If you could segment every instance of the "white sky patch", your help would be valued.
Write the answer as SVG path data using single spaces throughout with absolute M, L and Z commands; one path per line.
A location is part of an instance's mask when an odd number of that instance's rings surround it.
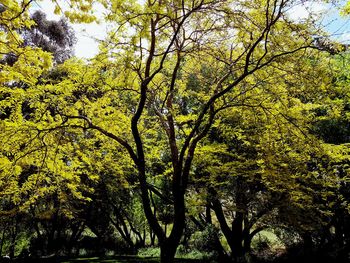
M 336 38 L 339 42 L 344 43 L 350 43 L 350 32 L 343 32 L 345 33 L 340 33 Z
M 291 19 L 295 21 L 301 21 L 309 19 L 313 19 L 324 31 L 329 33 L 329 37 L 334 40 L 339 42 L 349 44 L 350 42 L 350 15 L 346 16 L 341 16 L 340 12 L 346 1 L 342 0 L 337 3 L 304 2 L 302 1 L 297 5 L 289 9 L 288 13 Z
M 326 14 L 329 9 L 328 5 L 324 3 L 310 2 L 300 2 L 300 3 L 290 8 L 288 11 L 290 18 L 296 21 L 304 20 L 310 18 L 310 16 L 321 16 Z
M 107 26 L 104 22 L 99 24 L 95 23 L 83 24 L 71 24 L 72 28 L 74 29 L 77 40 L 75 47 L 75 56 L 81 58 L 91 58 L 95 56 L 98 52 L 98 40 L 104 40 L 107 34 Z M 59 20 L 62 16 L 54 14 L 55 5 L 49 0 L 45 0 L 41 1 L 35 1 L 32 6 L 32 10 L 40 10 L 45 13 L 48 20 Z M 64 9 L 66 5 L 62 4 L 64 5 L 60 5 L 61 8 Z

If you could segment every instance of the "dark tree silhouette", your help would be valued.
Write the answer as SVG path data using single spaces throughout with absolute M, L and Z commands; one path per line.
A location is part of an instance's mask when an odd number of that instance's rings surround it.
M 60 64 L 74 55 L 74 46 L 77 40 L 73 29 L 69 24 L 67 20 L 63 18 L 57 21 L 53 20 L 48 20 L 45 13 L 41 11 L 35 11 L 31 17 L 34 20 L 36 24 L 30 28 L 23 30 L 20 32 L 24 40 L 23 45 L 25 46 L 38 47 L 45 51 L 52 53 L 53 55 L 54 62 Z M 0 62 L 12 65 L 17 61 L 17 55 L 13 53 L 8 53 Z M 0 13 L 1 11 L 1 5 L 0 7 Z
M 28 46 L 36 46 L 41 48 L 45 51 L 51 52 L 54 57 L 54 62 L 61 63 L 73 56 L 74 52 L 73 48 L 75 43 L 76 43 L 76 39 L 74 31 L 68 23 L 66 19 L 62 18 L 59 21 L 49 20 L 46 18 L 46 14 L 41 11 L 37 11 L 32 14 L 32 18 L 36 23 L 36 25 L 30 29 L 24 32 L 24 44 Z

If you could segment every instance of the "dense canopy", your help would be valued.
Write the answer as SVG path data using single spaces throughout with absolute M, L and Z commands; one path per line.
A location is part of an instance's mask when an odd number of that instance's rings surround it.
M 346 263 L 350 249 L 350 99 L 348 46 L 331 39 L 312 10 L 306 18 L 295 18 L 293 14 L 299 5 L 313 4 L 326 5 L 328 1 L 264 0 L 155 0 L 135 1 L 113 0 L 87 0 L 53 1 L 56 13 L 65 17 L 58 21 L 50 20 L 43 10 L 33 12 L 31 0 L 1 0 L 0 5 L 0 191 L 0 254 L 15 258 L 65 257 L 128 254 L 159 256 L 162 263 L 172 263 L 175 257 L 191 257 L 219 262 L 258 262 L 264 261 L 293 262 L 298 259 L 323 258 Z M 71 23 L 93 23 L 107 23 L 109 31 L 105 39 L 99 42 L 99 53 L 90 60 L 74 57 L 73 49 L 76 39 Z

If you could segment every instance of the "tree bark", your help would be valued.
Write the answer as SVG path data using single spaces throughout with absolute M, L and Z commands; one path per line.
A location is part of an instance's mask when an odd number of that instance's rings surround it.
M 173 263 L 175 258 L 176 251 L 178 246 L 178 242 L 174 241 L 176 240 L 171 240 L 169 237 L 168 239 L 160 245 L 160 262 L 163 263 Z
M 3 227 L 1 240 L 0 243 L 0 257 L 2 256 L 2 252 L 5 236 L 6 231 L 7 227 L 7 225 L 6 223 L 4 227 Z
M 9 249 L 9 255 L 11 259 L 15 257 L 15 252 L 16 242 L 18 231 L 18 221 L 16 217 L 15 222 L 15 223 L 12 229 L 14 231 L 11 231 L 11 238 L 10 242 L 11 241 Z
M 224 213 L 221 202 L 218 199 L 216 193 L 214 189 L 210 189 L 212 196 L 212 207 L 219 222 L 221 230 L 225 237 L 230 248 L 231 252 L 231 256 L 234 261 L 238 261 L 244 256 L 243 239 L 243 223 L 244 215 L 240 212 L 236 212 L 236 216 L 232 223 L 232 227 L 230 228 L 226 221 Z
M 156 236 L 152 230 L 151 228 L 150 231 L 150 236 L 151 246 L 154 246 L 155 244 L 155 238 Z
M 243 218 L 244 216 L 242 212 L 238 212 L 237 210 L 236 215 L 232 223 L 231 234 L 233 238 L 233 242 L 232 243 L 233 247 L 230 247 L 233 254 L 233 257 L 238 258 L 242 257 L 244 255 L 243 242 Z

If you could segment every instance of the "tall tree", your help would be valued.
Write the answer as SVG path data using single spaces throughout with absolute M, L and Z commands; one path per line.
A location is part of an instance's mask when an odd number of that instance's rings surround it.
M 289 17 L 288 10 L 297 1 L 287 0 L 246 1 L 210 0 L 151 1 L 140 2 L 100 0 L 107 11 L 104 20 L 116 26 L 101 47 L 101 53 L 85 67 L 78 61 L 70 60 L 65 65 L 68 72 L 65 79 L 56 83 L 45 82 L 38 86 L 34 80 L 21 96 L 13 95 L 13 99 L 20 105 L 30 93 L 29 104 L 36 109 L 28 120 L 23 117 L 20 110 L 11 112 L 11 123 L 4 122 L 4 134 L 13 136 L 10 145 L 21 150 L 33 148 L 34 142 L 44 147 L 63 144 L 52 134 L 68 136 L 70 143 L 61 151 L 57 161 L 56 151 L 52 148 L 45 155 L 37 156 L 53 167 L 76 178 L 73 168 L 79 167 L 81 151 L 66 158 L 66 153 L 74 150 L 78 141 L 93 137 L 105 136 L 125 148 L 137 171 L 137 179 L 146 218 L 152 230 L 157 235 L 161 248 L 161 262 L 172 262 L 185 226 L 185 197 L 193 160 L 198 143 L 206 137 L 219 112 L 229 107 L 234 107 L 237 99 L 255 86 L 250 82 L 256 73 L 278 65 L 295 56 L 300 56 L 309 48 L 314 47 L 313 35 L 320 33 L 308 19 L 304 22 L 294 21 Z M 169 156 L 169 167 L 167 173 L 171 187 L 170 197 L 173 208 L 173 226 L 169 234 L 165 232 L 152 206 L 150 181 L 152 182 L 151 166 L 158 153 Z M 77 12 L 66 13 L 71 20 L 93 21 L 91 1 L 70 1 Z M 30 142 L 21 147 L 16 136 L 20 130 L 30 134 Z M 70 183 L 71 190 L 77 190 Z M 269 92 L 268 86 L 263 92 Z M 10 166 L 13 161 L 7 160 Z

